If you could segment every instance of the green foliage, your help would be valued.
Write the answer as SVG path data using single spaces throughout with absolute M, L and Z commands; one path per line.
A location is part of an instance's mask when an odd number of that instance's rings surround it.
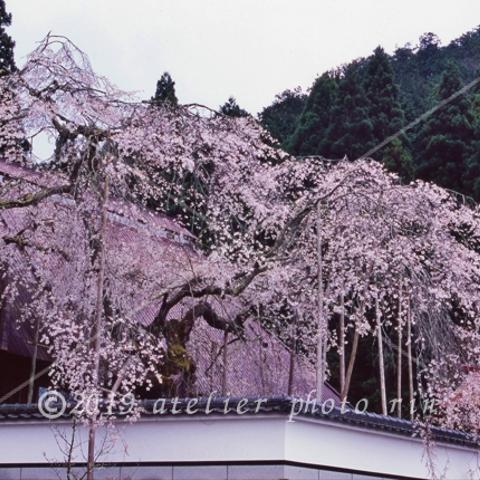
M 480 120 L 480 92 L 478 93 L 474 93 L 472 97 L 472 110 L 477 122 Z
M 325 73 L 316 80 L 307 99 L 303 112 L 299 118 L 298 123 L 292 135 L 287 144 L 289 151 L 297 155 L 321 155 L 325 148 L 325 137 L 331 121 L 332 110 L 336 100 L 337 92 L 337 80 L 331 73 Z
M 397 137 L 382 150 L 383 155 L 381 159 L 383 164 L 391 171 L 398 173 L 405 182 L 408 182 L 412 180 L 414 175 L 414 166 L 412 156 L 409 150 L 405 147 L 403 142 Z
M 241 108 L 237 103 L 235 98 L 232 95 L 219 109 L 220 113 L 227 116 L 234 117 L 245 117 L 249 115 L 248 112 Z
M 472 151 L 472 143 L 475 132 L 475 122 L 470 97 L 463 95 L 445 105 L 437 112 L 428 119 L 421 130 L 417 140 L 417 175 L 423 179 L 433 181 L 446 188 L 461 192 L 465 191 L 465 176 L 467 160 L 470 156 Z M 438 101 L 445 100 L 462 88 L 462 84 L 458 68 L 451 62 L 442 77 L 437 96 Z
M 274 102 L 269 106 L 263 109 L 259 115 L 259 119 L 262 124 L 281 145 L 284 149 L 288 149 L 288 141 L 295 130 L 301 114 L 305 107 L 307 96 L 303 94 L 300 88 L 292 90 L 287 90 L 276 96 Z
M 375 140 L 372 123 L 369 114 L 369 103 L 363 87 L 362 70 L 362 64 L 358 62 L 353 62 L 345 68 L 343 76 L 340 80 L 335 104 L 331 113 L 331 122 L 326 135 L 325 144 L 325 154 L 335 158 L 347 157 L 352 160 L 356 159 L 364 155 L 368 150 L 374 146 Z
M 390 58 L 381 47 L 377 47 L 368 61 L 364 82 L 369 106 L 369 117 L 372 123 L 374 139 L 377 145 L 392 135 L 396 134 L 405 125 L 405 116 L 399 98 L 399 90 L 395 83 L 393 70 Z M 410 181 L 413 177 L 413 167 L 412 156 L 407 148 L 408 140 L 404 136 L 397 138 L 387 145 L 379 152 L 378 156 L 388 169 L 399 174 L 404 181 Z
M 151 102 L 158 105 L 163 104 L 178 105 L 178 100 L 175 91 L 175 83 L 168 72 L 165 72 L 157 83 L 156 90 L 154 97 L 152 97 Z
M 15 158 L 19 162 L 25 162 L 25 154 L 31 147 L 29 142 L 25 137 L 23 129 L 20 122 L 10 120 L 2 119 L 1 128 L 2 129 L 0 143 L 0 156 L 10 156 L 10 158 Z M 7 12 L 4 0 L 0 0 L 0 77 L 5 77 L 17 71 L 14 59 L 14 51 L 15 43 L 7 33 L 5 29 L 11 25 L 12 18 L 11 14 Z M 18 114 L 19 118 L 21 106 L 17 101 L 15 89 L 15 82 L 7 82 L 2 83 L 0 90 L 0 102 L 4 110 L 14 117 Z
M 389 57 L 381 47 L 377 47 L 373 55 L 368 61 L 364 83 L 369 107 L 369 116 L 372 123 L 374 139 L 378 143 L 395 133 L 404 126 L 404 113 L 400 104 L 398 89 L 394 81 L 393 71 Z
M 480 26 L 453 41 L 447 46 L 441 47 L 438 38 L 432 33 L 424 34 L 419 41 L 419 46 L 417 50 L 412 49 L 410 45 L 397 49 L 393 57 L 393 66 L 396 81 L 400 88 L 401 100 L 408 121 L 412 120 L 423 113 L 434 105 L 436 100 L 436 90 L 441 80 L 443 73 L 451 62 L 457 66 L 462 82 L 467 83 L 476 77 L 479 64 L 480 52 Z
M 0 0 L 0 76 L 14 72 L 16 69 L 14 58 L 14 49 L 15 43 L 7 33 L 5 28 L 11 25 L 12 16 L 6 10 L 5 0 Z
M 347 156 L 352 159 L 360 157 L 372 147 L 400 129 L 404 123 L 404 116 L 399 99 L 399 93 L 394 81 L 393 72 L 388 55 L 379 47 L 368 61 L 356 61 L 345 67 L 337 74 L 325 73 L 315 81 L 295 131 L 287 145 L 287 149 L 292 153 L 298 155 L 317 155 L 337 157 Z
M 410 45 L 397 49 L 393 57 L 392 62 L 395 80 L 399 86 L 401 103 L 405 113 L 406 118 L 410 121 L 417 117 L 433 106 L 435 101 L 434 91 L 446 66 L 444 49 L 441 48 L 439 39 L 432 33 L 428 33 L 420 36 L 418 49 L 414 50 Z
M 480 85 L 478 85 L 473 95 L 472 102 L 472 112 L 474 119 L 474 123 L 473 127 L 474 131 L 474 139 L 471 148 L 471 154 L 466 162 L 466 171 L 464 177 L 464 191 L 470 194 L 476 201 L 480 201 Z
M 476 140 L 473 145 L 473 153 L 467 161 L 466 164 L 466 173 L 464 177 L 464 185 L 465 189 L 477 202 L 480 201 L 480 132 L 476 131 Z
M 438 36 L 430 32 L 421 36 L 416 48 L 408 44 L 398 49 L 390 56 L 379 46 L 368 59 L 359 59 L 333 73 L 329 71 L 317 78 L 304 104 L 302 112 L 298 114 L 300 102 L 282 105 L 275 103 L 261 112 L 272 112 L 273 116 L 263 123 L 289 153 L 297 155 L 317 155 L 334 158 L 346 156 L 356 159 L 387 138 L 480 75 L 478 60 L 480 56 L 480 26 L 445 46 L 441 46 Z M 480 199 L 480 86 L 474 91 L 468 93 L 435 113 L 426 121 L 372 155 L 407 181 L 417 177 L 436 182 L 441 185 Z

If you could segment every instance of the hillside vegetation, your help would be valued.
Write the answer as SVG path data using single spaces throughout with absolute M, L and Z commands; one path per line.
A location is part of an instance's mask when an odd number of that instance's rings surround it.
M 277 96 L 273 104 L 265 108 L 260 115 L 261 122 L 287 151 L 298 156 L 318 155 L 330 158 L 342 158 L 346 155 L 351 161 L 367 153 L 370 149 L 458 91 L 478 76 L 480 64 L 480 26 L 443 47 L 433 32 L 422 35 L 417 46 L 405 45 L 389 55 L 379 46 L 370 57 L 355 60 L 334 70 L 323 73 L 316 79 L 307 96 L 298 89 L 288 90 Z M 407 180 L 421 178 L 478 199 L 480 198 L 480 155 L 478 151 L 480 136 L 480 89 L 478 84 L 421 122 L 372 156 Z

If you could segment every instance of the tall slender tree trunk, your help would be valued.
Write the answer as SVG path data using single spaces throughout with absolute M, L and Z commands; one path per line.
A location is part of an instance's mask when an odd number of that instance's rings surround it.
M 98 252 L 96 260 L 98 263 L 97 286 L 96 296 L 95 315 L 91 339 L 93 347 L 94 361 L 92 375 L 94 387 L 98 389 L 100 372 L 100 357 L 103 328 L 103 307 L 105 279 L 105 262 L 107 214 L 107 206 L 109 191 L 108 179 L 105 177 L 103 186 L 101 212 L 101 221 L 99 234 Z M 87 480 L 94 480 L 95 456 L 95 440 L 96 434 L 97 412 L 94 412 L 89 421 L 87 461 Z
M 31 366 L 30 377 L 29 381 L 27 403 L 33 403 L 35 381 L 36 373 L 36 367 L 38 355 L 39 332 L 40 330 L 40 320 L 41 319 L 37 318 L 35 324 L 34 337 L 33 350 L 31 362 Z
M 414 389 L 413 368 L 412 343 L 411 306 L 410 299 L 407 306 L 407 344 L 408 366 L 408 371 L 409 393 L 409 405 L 410 419 L 413 420 L 414 414 Z
M 349 359 L 348 366 L 346 374 L 345 387 L 341 394 L 341 399 L 342 403 L 347 401 L 354 367 L 358 350 L 359 340 L 359 334 L 357 329 L 355 326 L 352 348 Z
M 264 349 L 263 344 L 261 339 L 259 338 L 258 342 L 259 350 L 259 369 L 260 373 L 261 389 L 262 394 L 266 394 L 267 392 L 266 377 L 265 371 L 266 359 L 264 353 Z
M 340 368 L 340 390 L 342 393 L 345 389 L 345 377 L 346 373 L 345 368 L 346 368 L 345 355 L 345 312 L 344 293 L 342 292 L 340 299 L 340 306 L 341 308 L 339 326 L 339 338 L 340 356 L 339 360 Z
M 288 376 L 287 391 L 287 395 L 291 396 L 293 392 L 293 385 L 295 366 L 295 362 L 297 351 L 298 327 L 298 313 L 299 312 L 295 311 L 294 319 L 295 319 L 293 327 L 292 340 L 292 346 L 289 353 L 289 365 Z
M 399 297 L 398 310 L 398 328 L 397 349 L 398 347 L 397 356 L 397 415 L 400 419 L 402 416 L 402 354 L 402 345 L 403 341 L 402 334 L 403 336 L 402 325 L 402 317 L 403 313 L 402 306 L 402 290 L 400 289 Z
M 259 336 L 258 340 L 259 354 L 259 369 L 261 385 L 261 393 L 266 395 L 267 391 L 266 387 L 265 368 L 265 358 L 264 354 L 263 341 Z M 260 316 L 258 304 L 256 306 L 257 316 L 257 320 L 260 321 Z
M 228 385 L 228 332 L 226 331 L 224 333 L 223 344 L 223 348 L 222 357 L 223 361 L 222 382 L 222 395 L 225 396 L 227 395 Z
M 325 380 L 325 340 L 326 334 L 324 314 L 324 293 L 323 270 L 322 240 L 321 229 L 321 206 L 319 202 L 317 205 L 317 221 L 316 225 L 317 229 L 317 266 L 318 270 L 317 275 L 317 329 L 316 362 L 316 400 L 320 402 L 323 398 L 323 387 Z
M 293 381 L 294 377 L 295 359 L 295 353 L 293 347 L 290 351 L 289 358 L 289 369 L 288 374 L 287 395 L 291 396 L 293 392 Z
M 383 338 L 381 320 L 381 315 L 378 298 L 377 296 L 375 303 L 376 319 L 377 339 L 378 343 L 379 365 L 380 388 L 381 394 L 381 398 L 382 414 L 387 416 L 387 402 L 386 389 L 385 368 L 384 359 L 383 342 Z

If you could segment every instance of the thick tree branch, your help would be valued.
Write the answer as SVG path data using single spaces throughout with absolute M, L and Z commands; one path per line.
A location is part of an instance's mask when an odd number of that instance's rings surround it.
M 26 194 L 14 199 L 0 199 L 0 210 L 15 208 L 23 208 L 36 205 L 45 199 L 54 195 L 71 193 L 72 186 L 69 184 L 45 188 L 36 192 Z

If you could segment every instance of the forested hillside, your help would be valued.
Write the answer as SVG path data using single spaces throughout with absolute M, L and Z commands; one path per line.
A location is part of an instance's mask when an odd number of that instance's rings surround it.
M 373 147 L 452 95 L 477 77 L 480 67 L 480 26 L 442 47 L 438 38 L 433 32 L 422 35 L 417 46 L 405 45 L 389 55 L 379 46 L 369 58 L 361 58 L 319 76 L 314 82 L 307 97 L 298 90 L 288 90 L 277 96 L 273 104 L 265 108 L 259 116 L 263 124 L 288 152 L 299 156 L 318 155 L 331 158 L 347 157 L 352 160 L 365 154 Z M 480 199 L 480 156 L 478 149 L 480 138 L 480 89 L 478 85 L 419 123 L 405 134 L 377 152 L 373 157 L 401 175 L 406 181 L 417 178 L 433 181 L 442 186 Z

